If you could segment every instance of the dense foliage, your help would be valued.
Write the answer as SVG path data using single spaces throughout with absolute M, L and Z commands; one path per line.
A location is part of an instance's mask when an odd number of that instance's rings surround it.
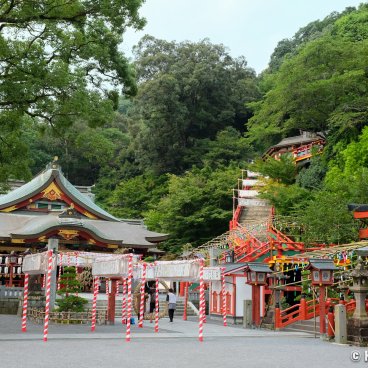
M 84 312 L 84 307 L 88 302 L 88 300 L 77 295 L 71 295 L 76 294 L 81 291 L 81 284 L 77 278 L 77 272 L 75 267 L 63 267 L 63 273 L 60 278 L 60 288 L 56 293 L 61 296 L 61 299 L 57 299 L 56 303 L 58 307 L 58 311 L 64 312 L 65 311 L 80 312 Z
M 0 182 L 4 184 L 9 177 L 26 177 L 41 170 L 55 155 L 59 156 L 65 175 L 76 185 L 94 185 L 98 203 L 121 218 L 144 218 L 150 229 L 171 234 L 171 239 L 162 245 L 168 252 L 178 252 L 184 247 L 196 246 L 227 230 L 232 208 L 231 196 L 241 169 L 248 168 L 250 160 L 255 160 L 252 168 L 269 177 L 262 194 L 273 203 L 278 215 L 291 217 L 296 230 L 295 236 L 308 242 L 348 242 L 357 239 L 357 225 L 347 209 L 347 203 L 368 203 L 368 68 L 368 4 L 363 4 L 357 9 L 351 7 L 304 26 L 290 39 L 281 40 L 271 56 L 268 68 L 257 77 L 244 58 L 232 58 L 224 46 L 212 44 L 209 40 L 176 43 L 145 36 L 134 49 L 134 61 L 132 66 L 117 49 L 126 27 L 141 28 L 145 22 L 137 15 L 141 1 L 72 0 L 67 3 L 39 1 L 40 6 L 32 8 L 13 2 L 1 6 L 0 46 Z M 259 158 L 269 146 L 288 136 L 298 135 L 301 130 L 324 133 L 327 142 L 323 155 L 317 155 L 304 167 L 296 166 L 291 156 L 282 156 L 280 161 Z

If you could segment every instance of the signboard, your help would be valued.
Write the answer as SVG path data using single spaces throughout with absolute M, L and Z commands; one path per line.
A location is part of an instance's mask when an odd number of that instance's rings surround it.
M 177 280 L 190 281 L 199 279 L 199 262 L 177 261 L 172 261 L 174 262 L 166 261 L 167 262 L 161 261 L 163 262 L 157 262 L 156 269 L 156 277 L 168 280 Z
M 47 252 L 42 252 L 44 253 L 40 253 L 31 255 L 26 255 L 23 260 L 22 268 L 22 272 L 24 273 L 31 274 L 43 274 L 47 273 Z M 53 256 L 52 269 L 54 269 L 56 264 L 55 260 L 56 258 L 54 254 Z
M 221 268 L 219 267 L 204 267 L 204 277 L 203 277 L 205 281 L 217 281 L 221 280 Z

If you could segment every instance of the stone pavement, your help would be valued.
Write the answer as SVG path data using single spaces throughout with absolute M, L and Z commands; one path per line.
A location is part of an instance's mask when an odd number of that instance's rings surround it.
M 174 323 L 170 323 L 168 318 L 159 319 L 159 333 L 154 333 L 154 322 L 144 321 L 144 328 L 139 328 L 136 324 L 131 326 L 131 339 L 138 338 L 138 339 L 147 338 L 151 339 L 162 338 L 191 338 L 196 339 L 198 336 L 198 321 L 195 317 L 184 321 L 179 318 L 174 319 Z M 49 340 L 54 339 L 123 339 L 125 338 L 125 325 L 122 325 L 120 320 L 116 320 L 115 325 L 96 325 L 95 333 L 90 331 L 90 325 L 62 325 L 50 323 L 48 338 Z M 244 329 L 239 326 L 234 326 L 230 325 L 226 327 L 218 323 L 208 320 L 208 323 L 204 324 L 204 337 L 254 337 L 277 336 L 286 336 L 311 337 L 307 334 L 294 332 L 277 332 L 265 330 L 253 329 Z M 2 315 L 0 318 L 0 341 L 13 340 L 42 340 L 43 334 L 43 325 L 33 323 L 27 320 L 27 333 L 21 333 L 21 320 L 19 317 L 10 315 Z
M 238 326 L 224 327 L 209 320 L 204 326 L 204 343 L 198 342 L 198 323 L 193 320 L 185 322 L 177 318 L 172 324 L 166 319 L 160 320 L 160 333 L 154 333 L 153 328 L 154 324 L 146 323 L 143 329 L 132 325 L 132 339 L 128 344 L 125 340 L 125 332 L 120 322 L 113 326 L 96 326 L 96 330 L 93 334 L 86 325 L 50 325 L 48 342 L 42 342 L 42 325 L 29 324 L 27 333 L 20 333 L 21 322 L 19 317 L 0 315 L 0 368 L 106 368 L 122 367 L 179 368 L 198 367 L 202 368 L 231 367 L 261 368 L 276 367 L 311 367 L 316 368 L 362 366 L 363 362 L 353 363 L 350 358 L 352 351 L 361 349 L 333 344 L 312 338 L 310 334 L 304 334 L 288 332 L 276 332 L 264 330 L 245 330 Z

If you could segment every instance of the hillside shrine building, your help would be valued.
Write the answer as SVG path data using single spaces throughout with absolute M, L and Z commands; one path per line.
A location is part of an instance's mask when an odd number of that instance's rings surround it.
M 29 182 L 4 195 L 0 196 L 0 285 L 8 285 L 10 271 L 8 254 L 12 253 L 21 254 L 27 250 L 35 254 L 38 250 L 46 247 L 50 237 L 58 239 L 59 251 L 64 252 L 87 251 L 112 253 L 122 248 L 145 256 L 161 252 L 156 248 L 158 243 L 167 239 L 167 235 L 147 230 L 142 220 L 122 220 L 115 217 L 96 205 L 90 197 L 81 193 L 76 187 L 69 182 L 63 174 L 60 166 L 55 160 Z M 23 286 L 23 277 L 21 273 L 21 258 L 20 256 L 12 267 L 13 286 Z

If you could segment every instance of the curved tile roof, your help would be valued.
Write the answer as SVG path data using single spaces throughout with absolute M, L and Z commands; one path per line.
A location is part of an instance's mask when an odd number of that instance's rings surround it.
M 44 190 L 54 179 L 59 186 L 59 188 L 76 203 L 100 218 L 111 221 L 121 221 L 101 208 L 88 197 L 84 195 L 73 186 L 65 177 L 60 169 L 57 165 L 53 165 L 47 168 L 29 182 L 5 195 L 0 196 L 0 210 L 11 206 L 28 199 Z
M 142 223 L 126 222 L 113 222 L 80 218 L 61 218 L 55 215 L 36 216 L 34 215 L 23 215 L 4 213 L 0 213 L 0 238 L 6 239 L 17 238 L 31 238 L 38 237 L 52 230 L 72 229 L 85 231 L 89 233 L 94 237 L 102 242 L 119 244 L 123 246 L 128 246 L 152 248 L 156 246 L 155 242 L 161 241 L 167 239 L 167 235 L 154 232 L 147 230 Z

